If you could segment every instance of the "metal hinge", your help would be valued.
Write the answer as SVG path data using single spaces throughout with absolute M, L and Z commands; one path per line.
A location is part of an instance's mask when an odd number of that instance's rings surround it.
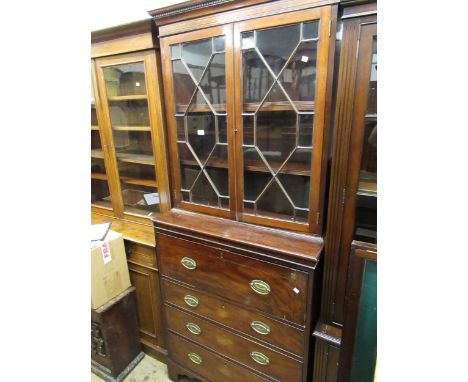
M 332 20 L 330 17 L 329 22 L 329 30 L 328 37 L 332 36 L 331 35 L 331 30 Z
M 342 202 L 343 206 L 345 204 L 346 194 L 346 187 L 344 187 L 342 193 Z
M 319 224 L 320 214 L 320 212 L 317 212 L 316 217 L 316 224 Z

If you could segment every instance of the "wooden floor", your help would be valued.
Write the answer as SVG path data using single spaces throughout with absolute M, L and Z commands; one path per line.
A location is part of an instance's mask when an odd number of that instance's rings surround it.
M 168 378 L 167 367 L 166 365 L 147 355 L 145 355 L 138 365 L 132 371 L 123 382 L 170 382 L 172 381 Z M 104 382 L 104 380 L 95 375 L 91 373 L 91 382 Z M 181 378 L 180 382 L 197 382 L 185 378 Z

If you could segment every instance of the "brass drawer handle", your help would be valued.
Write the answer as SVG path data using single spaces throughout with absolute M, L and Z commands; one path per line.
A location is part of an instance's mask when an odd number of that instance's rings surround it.
M 257 363 L 261 365 L 265 366 L 269 364 L 269 358 L 261 352 L 254 351 L 250 353 L 251 358 Z
M 186 295 L 184 298 L 185 303 L 191 307 L 197 307 L 199 304 L 199 300 L 195 297 L 190 295 Z
M 183 257 L 181 260 L 181 264 L 186 268 L 190 270 L 194 270 L 196 267 L 196 261 L 188 257 Z
M 202 331 L 200 327 L 194 323 L 187 323 L 186 326 L 187 330 L 191 333 L 195 335 L 197 335 L 201 334 L 201 330 Z
M 250 325 L 253 330 L 258 333 L 262 335 L 269 335 L 270 333 L 270 327 L 266 324 L 259 321 L 252 321 Z
M 202 358 L 197 354 L 193 352 L 189 353 L 188 352 L 188 356 L 190 360 L 194 363 L 198 365 L 202 363 Z
M 261 295 L 268 295 L 271 291 L 269 284 L 261 280 L 252 280 L 250 283 L 250 287 L 251 287 L 253 291 Z

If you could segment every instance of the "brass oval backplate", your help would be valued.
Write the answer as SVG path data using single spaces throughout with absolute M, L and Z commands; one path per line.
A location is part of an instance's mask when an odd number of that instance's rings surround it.
M 201 334 L 202 330 L 201 329 L 197 324 L 188 322 L 186 325 L 186 327 L 189 332 L 195 335 L 197 335 Z
M 269 335 L 270 333 L 270 327 L 266 324 L 260 321 L 252 321 L 250 325 L 253 330 L 258 333 L 262 335 Z
M 193 352 L 189 353 L 188 352 L 188 356 L 191 361 L 196 364 L 201 364 L 202 362 L 202 358 L 197 354 Z
M 252 280 L 250 283 L 250 288 L 251 286 L 252 290 L 259 294 L 264 295 L 268 295 L 271 291 L 269 284 L 261 280 Z
M 190 270 L 192 270 L 196 269 L 196 261 L 188 257 L 183 257 L 180 262 L 186 268 Z
M 264 366 L 269 364 L 269 358 L 261 352 L 254 351 L 250 353 L 251 358 L 257 363 Z
M 199 303 L 199 300 L 195 297 L 190 295 L 186 295 L 184 298 L 185 303 L 191 307 L 197 307 Z

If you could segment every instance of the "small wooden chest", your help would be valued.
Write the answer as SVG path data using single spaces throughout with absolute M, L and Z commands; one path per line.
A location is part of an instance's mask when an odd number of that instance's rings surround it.
M 105 380 L 109 382 L 121 382 L 138 363 L 143 358 L 144 354 L 141 350 L 136 313 L 135 296 L 135 287 L 129 287 L 129 288 L 99 308 L 91 311 L 91 344 L 92 372 Z

